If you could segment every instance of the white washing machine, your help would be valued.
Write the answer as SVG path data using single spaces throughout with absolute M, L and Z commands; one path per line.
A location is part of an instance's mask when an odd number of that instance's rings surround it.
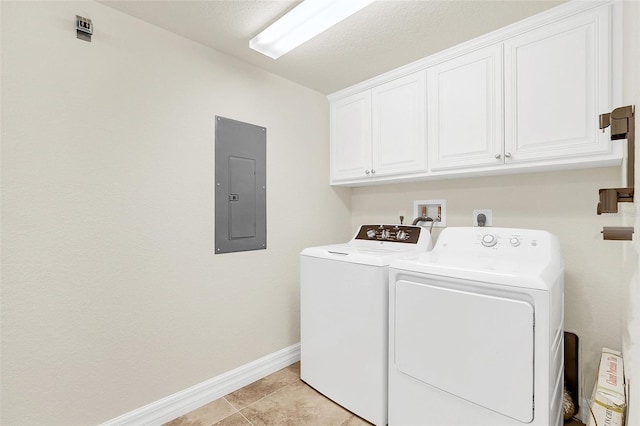
M 442 231 L 433 250 L 422 254 L 415 260 L 397 260 L 390 265 L 389 426 L 469 425 L 561 425 L 563 388 L 563 262 L 557 238 L 545 231 L 519 229 L 477 228 L 448 228 Z
M 402 258 L 416 258 L 420 253 L 432 248 L 430 233 L 424 228 L 417 226 L 387 225 L 362 225 L 349 243 L 303 249 L 300 258 L 301 304 L 301 379 L 318 391 L 357 415 L 374 424 L 381 426 L 387 424 L 388 330 L 388 298 L 389 292 L 388 265 L 394 260 Z

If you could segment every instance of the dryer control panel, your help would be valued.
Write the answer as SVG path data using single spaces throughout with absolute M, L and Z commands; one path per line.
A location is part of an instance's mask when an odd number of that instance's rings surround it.
M 375 225 L 362 225 L 354 239 L 356 240 L 375 241 L 385 241 L 412 244 L 417 244 L 423 230 L 420 226 L 389 225 L 377 224 Z
M 533 247 L 537 246 L 537 241 L 535 236 L 529 240 L 528 235 L 523 236 L 521 232 L 501 235 L 503 234 L 485 233 L 477 236 L 482 246 L 487 247 L 493 247 L 497 245 L 499 240 L 504 244 L 513 247 L 520 247 L 524 237 Z
M 433 251 L 441 255 L 470 256 L 474 258 L 482 258 L 485 263 L 489 258 L 507 262 L 518 261 L 525 258 L 530 262 L 545 262 L 555 258 L 561 259 L 561 255 L 559 243 L 556 237 L 546 231 L 526 229 L 504 228 L 498 228 L 459 227 L 461 228 L 447 228 L 441 232 Z
M 481 246 L 489 248 L 493 247 L 499 250 L 503 250 L 506 248 L 516 248 L 520 247 L 524 248 L 528 247 L 535 248 L 539 245 L 539 241 L 546 242 L 547 236 L 536 231 L 524 230 L 519 230 L 515 229 L 511 230 L 497 229 L 497 232 L 485 232 L 476 234 L 476 243 L 480 243 Z

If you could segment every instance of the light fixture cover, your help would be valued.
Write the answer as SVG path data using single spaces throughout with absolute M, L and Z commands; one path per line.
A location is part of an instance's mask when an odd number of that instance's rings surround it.
M 276 59 L 312 38 L 370 4 L 376 0 L 305 0 L 248 42 L 250 48 L 272 58 Z

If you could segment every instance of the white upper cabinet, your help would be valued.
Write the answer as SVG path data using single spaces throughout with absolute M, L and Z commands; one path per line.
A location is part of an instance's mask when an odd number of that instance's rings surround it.
M 426 138 L 425 133 L 426 111 L 426 94 L 425 71 L 403 77 L 331 103 L 330 111 L 331 129 L 331 183 L 371 181 L 379 177 L 420 172 L 426 172 Z
M 372 168 L 371 155 L 371 91 L 367 90 L 332 103 L 330 107 L 330 130 L 331 148 L 330 157 L 331 179 L 332 183 L 335 181 L 361 179 L 368 177 Z
M 612 146 L 607 135 L 598 130 L 598 115 L 611 110 L 610 90 L 611 81 L 609 70 L 611 63 L 610 44 L 611 40 L 610 19 L 611 7 L 603 7 L 567 18 L 559 22 L 541 27 L 505 41 L 505 155 L 510 155 L 505 164 L 531 161 L 548 160 L 564 160 L 611 152 Z
M 620 105 L 622 68 L 621 39 L 622 3 L 613 1 L 607 2 L 570 1 L 545 12 L 410 64 L 329 96 L 331 103 L 331 184 L 352 186 L 380 183 L 576 168 L 621 165 L 624 143 L 609 141 L 609 131 L 601 132 L 598 127 L 598 116 Z
M 372 172 L 376 177 L 404 173 L 427 172 L 427 167 L 425 125 L 426 119 L 426 93 L 425 72 L 421 71 L 378 86 L 372 89 L 372 148 Z
M 427 69 L 428 99 L 428 141 L 430 170 L 435 171 L 469 167 L 498 165 L 503 163 L 503 113 L 502 44 L 481 49 L 431 67 Z

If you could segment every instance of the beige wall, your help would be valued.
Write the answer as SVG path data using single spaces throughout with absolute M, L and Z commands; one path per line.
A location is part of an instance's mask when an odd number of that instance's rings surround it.
M 398 209 L 411 215 L 413 199 L 447 199 L 448 226 L 469 226 L 472 208 L 493 208 L 495 225 L 547 229 L 560 237 L 566 264 L 566 327 L 582 336 L 585 391 L 590 392 L 601 346 L 626 347 L 626 354 L 638 369 L 639 296 L 636 245 L 601 240 L 601 226 L 632 222 L 640 233 L 634 206 L 625 206 L 625 214 L 596 216 L 597 188 L 621 185 L 619 169 L 613 168 L 391 185 L 350 190 L 328 187 L 328 109 L 325 97 L 92 2 L 1 2 L 2 160 L 2 424 L 89 424 L 105 421 L 298 342 L 298 253 L 303 247 L 346 240 L 361 222 L 396 222 Z M 268 127 L 268 250 L 216 256 L 212 254 L 213 226 L 213 118 L 216 114 Z M 626 31 L 635 31 L 635 45 L 627 43 L 625 53 L 637 61 L 626 64 L 625 86 L 635 85 L 635 94 L 625 93 L 625 102 L 640 104 L 637 28 L 640 17 L 640 3 L 625 2 Z M 73 26 L 75 13 L 93 18 L 97 32 L 92 43 L 76 41 Z M 630 424 L 640 424 L 637 408 L 631 418 Z M 24 21 L 38 30 L 24 30 Z
M 298 255 L 303 247 L 345 240 L 350 236 L 350 191 L 328 186 L 328 110 L 326 97 L 93 2 L 2 2 L 2 425 L 94 424 L 113 418 L 293 344 L 299 342 Z M 214 256 L 213 251 L 213 159 L 215 114 L 267 127 L 268 250 Z M 96 28 L 93 43 L 76 40 L 74 26 L 75 14 L 91 17 Z
M 625 205 L 623 218 L 625 226 L 634 226 L 635 234 L 633 243 L 624 243 L 623 260 L 623 282 L 625 286 L 620 296 L 623 301 L 623 316 L 622 333 L 625 364 L 625 371 L 630 383 L 628 425 L 640 425 L 640 271 L 639 267 L 640 239 L 640 215 L 637 214 L 640 196 L 636 195 L 634 204 Z M 623 105 L 635 104 L 636 108 L 640 106 L 640 2 L 634 1 L 624 1 L 624 39 L 625 44 Z M 635 180 L 637 189 L 640 181 L 640 149 L 638 145 L 638 133 L 636 129 Z M 636 109 L 636 128 L 640 123 Z

